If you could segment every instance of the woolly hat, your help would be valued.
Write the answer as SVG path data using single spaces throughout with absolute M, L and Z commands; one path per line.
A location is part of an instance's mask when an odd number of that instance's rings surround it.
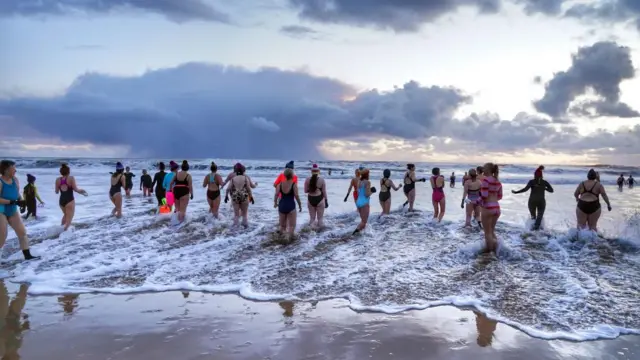
M 294 161 L 289 161 L 285 166 L 285 168 L 295 169 L 294 168 Z
M 36 177 L 30 174 L 27 174 L 27 179 L 28 183 L 34 183 L 36 181 Z
M 543 175 L 544 166 L 541 165 L 536 169 L 534 173 L 534 177 L 542 177 Z
M 319 173 L 320 171 L 320 169 L 317 164 L 313 164 L 311 170 L 312 173 Z
M 123 164 L 121 162 L 117 162 L 116 165 L 116 170 L 123 170 L 124 168 Z

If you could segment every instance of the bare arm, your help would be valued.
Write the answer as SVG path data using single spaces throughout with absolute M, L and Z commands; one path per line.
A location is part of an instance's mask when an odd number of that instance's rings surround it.
M 274 208 L 277 208 L 278 204 L 278 196 L 280 189 L 280 184 L 278 184 L 274 186 Z
M 577 202 L 579 200 L 580 190 L 580 189 L 582 185 L 582 183 L 578 185 L 574 193 L 574 196 Z
M 325 200 L 325 202 L 328 201 L 327 196 L 326 185 L 326 181 L 323 180 L 322 189 L 322 194 Z
M 600 194 L 601 194 L 603 199 L 606 203 L 609 209 L 610 211 L 611 209 L 610 201 L 607 194 L 606 193 L 604 186 L 600 183 L 599 182 L 600 188 Z
M 77 187 L 77 183 L 76 182 L 75 177 L 71 176 L 70 178 L 71 178 L 72 189 L 77 193 L 81 194 L 85 194 L 86 193 L 84 190 Z
M 304 187 L 304 193 L 309 193 L 309 188 L 310 178 L 308 178 L 305 180 Z
M 55 193 L 55 194 L 59 194 L 60 190 L 60 178 L 57 178 L 55 184 L 55 189 L 54 187 Z
M 125 176 L 122 176 L 121 174 L 120 178 L 120 182 L 122 187 L 126 188 L 126 181 Z
M 393 190 L 395 191 L 399 190 L 402 186 L 403 185 L 398 185 L 396 186 L 394 182 L 392 181 L 394 180 L 389 179 L 389 180 L 391 184 L 391 188 L 395 189 Z
M 370 197 L 372 193 L 371 189 L 371 185 L 370 181 L 366 180 L 365 187 L 365 193 L 366 197 Z
M 205 175 L 205 177 L 203 181 L 202 187 L 205 188 L 209 185 L 209 175 L 207 175 L 209 174 Z
M 191 198 L 193 198 L 193 189 L 192 180 L 192 176 L 190 174 L 186 177 L 188 177 L 188 182 L 189 190 Z
M 257 187 L 258 185 L 257 181 L 256 183 L 254 183 L 252 182 L 250 177 L 248 176 L 246 176 L 248 180 L 249 184 L 252 189 Z
M 461 206 L 464 207 L 464 203 L 466 196 L 467 198 L 468 193 L 468 189 L 469 185 L 467 181 L 464 182 L 463 190 L 463 194 L 462 199 Z
M 294 194 L 297 204 L 298 204 L 299 212 L 302 212 L 301 201 L 299 195 L 297 183 L 293 183 L 292 187 L 293 185 Z
M 0 204 L 1 204 L 5 205 L 10 203 L 10 201 L 6 199 L 0 197 Z M 2 191 L 2 182 L 0 182 L 0 194 Z

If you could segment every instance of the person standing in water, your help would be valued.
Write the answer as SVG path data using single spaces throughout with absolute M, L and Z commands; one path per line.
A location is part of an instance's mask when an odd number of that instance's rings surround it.
M 70 175 L 70 169 L 68 165 L 63 163 L 60 168 L 60 177 L 56 180 L 55 187 L 55 193 L 60 194 L 59 205 L 63 215 L 61 222 L 61 226 L 64 226 L 64 232 L 70 227 L 75 211 L 75 205 L 74 192 L 87 196 L 89 195 L 83 190 L 77 187 L 76 181 L 74 177 Z
M 309 226 L 313 226 L 316 221 L 318 228 L 322 228 L 324 226 L 323 219 L 324 210 L 329 206 L 327 196 L 325 179 L 320 176 L 320 169 L 317 164 L 313 164 L 311 171 L 312 175 L 311 177 L 305 180 L 304 191 L 308 196 L 308 207 L 310 219 L 309 222 Z
M 295 170 L 294 169 L 294 161 L 289 161 L 285 166 L 285 168 L 283 172 L 279 174 L 279 175 L 274 182 L 273 186 L 276 188 L 282 182 L 286 180 L 284 173 L 287 169 Z M 294 172 L 293 179 L 293 180 L 296 184 L 298 183 L 298 179 L 297 174 L 296 176 Z M 277 196 L 281 197 L 281 194 Z
M 164 162 L 159 162 L 158 166 L 159 170 L 154 176 L 151 186 L 152 190 L 155 185 L 155 193 L 158 203 L 159 207 L 163 205 L 162 201 L 165 197 L 165 190 L 163 186 L 164 179 L 166 174 L 165 170 L 165 166 Z
M 635 181 L 632 175 L 633 174 L 630 174 L 628 180 L 628 184 L 630 188 L 633 188 L 634 186 Z
M 379 193 L 379 199 L 382 209 L 382 214 L 386 215 L 390 214 L 391 204 L 391 188 L 395 191 L 399 190 L 402 187 L 399 185 L 396 186 L 390 178 L 392 172 L 388 169 L 383 170 L 383 177 L 380 181 L 380 185 L 381 189 Z
M 622 191 L 623 187 L 626 182 L 624 178 L 624 174 L 621 174 L 619 178 L 617 180 L 617 184 L 620 191 Z
M 182 223 L 186 216 L 186 212 L 189 201 L 193 199 L 193 193 L 192 178 L 188 171 L 190 167 L 187 160 L 183 160 L 181 167 L 181 171 L 174 176 L 170 185 L 173 190 L 175 201 L 175 208 L 178 215 L 178 222 Z
M 203 183 L 203 187 L 207 189 L 207 201 L 209 205 L 209 211 L 215 218 L 219 218 L 219 210 L 221 199 L 221 189 L 223 182 L 222 178 L 217 172 L 218 167 L 212 160 L 210 168 L 211 172 L 204 177 Z
M 356 206 L 361 219 L 361 221 L 357 227 L 352 234 L 354 235 L 362 231 L 366 227 L 368 220 L 370 212 L 370 195 L 376 192 L 376 188 L 371 186 L 369 179 L 369 170 L 365 168 L 360 171 L 360 178 L 357 184 L 358 193 L 358 197 L 356 201 Z
M 432 202 L 434 210 L 433 218 L 440 222 L 444 216 L 445 212 L 446 204 L 444 189 L 444 184 L 445 182 L 444 177 L 440 173 L 440 169 L 436 167 L 432 169 L 432 175 L 430 179 L 430 183 L 432 188 Z M 455 176 L 454 179 L 455 182 Z
M 235 176 L 230 180 L 231 184 L 227 190 L 227 194 L 225 197 L 225 204 L 228 200 L 228 195 L 231 194 L 234 210 L 234 225 L 238 225 L 239 218 L 242 217 L 242 225 L 246 227 L 248 226 L 248 212 L 249 202 L 253 200 L 250 179 L 245 174 L 246 168 L 240 163 L 238 163 L 234 166 Z
M 162 185 L 165 191 L 165 195 L 166 197 L 166 192 L 172 192 L 172 188 L 171 186 L 173 182 L 172 181 L 174 177 L 177 173 L 179 168 L 178 164 L 176 163 L 172 160 L 169 164 L 170 166 L 170 172 L 165 175 L 163 180 L 163 184 Z
M 550 184 L 543 179 L 543 174 L 544 166 L 539 166 L 534 173 L 534 179 L 530 180 L 524 188 L 520 190 L 512 190 L 512 194 L 519 194 L 531 190 L 528 202 L 528 206 L 531 218 L 536 221 L 533 227 L 533 231 L 539 231 L 546 207 L 545 192 L 553 193 L 554 191 Z
M 151 194 L 153 191 L 153 181 L 150 175 L 148 174 L 146 169 L 143 169 L 142 174 L 143 172 L 143 174 L 140 179 L 140 188 L 143 192 L 143 197 L 151 196 Z
M 39 259 L 39 256 L 33 256 L 30 252 L 28 238 L 25 227 L 18 211 L 18 206 L 25 206 L 24 201 L 20 195 L 18 178 L 15 176 L 16 172 L 15 162 L 8 160 L 2 160 L 0 163 L 0 249 L 4 246 L 8 235 L 8 228 L 10 225 L 18 238 L 21 249 L 25 260 Z
M 455 187 L 455 181 L 456 179 L 455 174 L 453 171 L 450 178 L 450 187 L 453 188 Z
M 120 218 L 122 215 L 122 198 L 121 189 L 126 186 L 124 174 L 124 168 L 121 162 L 117 162 L 116 166 L 116 170 L 111 176 L 110 181 L 110 185 L 109 195 L 110 199 L 114 205 L 114 209 L 112 211 L 112 216 L 116 216 L 116 218 Z
M 609 199 L 601 182 L 597 180 L 597 174 L 594 169 L 590 169 L 587 175 L 587 180 L 580 183 L 574 192 L 574 196 L 577 202 L 576 217 L 577 215 L 577 225 L 578 229 L 586 229 L 587 227 L 591 230 L 597 232 L 597 225 L 601 212 L 601 205 L 599 199 L 600 195 L 605 201 L 610 212 L 612 210 Z
M 31 214 L 37 220 L 37 204 L 36 200 L 40 202 L 40 205 L 44 205 L 44 203 L 40 197 L 37 188 L 35 184 L 36 177 L 30 174 L 27 174 L 27 183 L 23 190 L 23 197 L 25 201 L 26 214 L 23 219 L 28 219 Z
M 463 176 L 463 186 L 465 182 L 466 184 L 467 179 L 468 181 L 470 177 L 468 172 L 465 172 Z
M 287 242 L 291 242 L 293 239 L 295 231 L 297 218 L 296 203 L 297 202 L 299 211 L 302 212 L 301 203 L 298 191 L 297 183 L 293 181 L 294 172 L 292 168 L 288 168 L 283 172 L 285 180 L 278 183 L 275 190 L 274 199 L 274 208 L 277 208 L 279 213 L 279 220 L 280 232 L 284 235 Z
M 124 176 L 126 180 L 125 192 L 127 197 L 131 197 L 131 191 L 133 187 L 133 178 L 136 175 L 130 172 L 130 168 L 127 166 L 125 170 Z
M 481 218 L 485 236 L 485 250 L 488 252 L 497 252 L 498 240 L 495 231 L 496 225 L 501 213 L 499 202 L 503 196 L 502 186 L 499 180 L 499 169 L 498 165 L 491 163 L 484 164 L 484 178 L 482 181 L 481 190 L 482 212 Z
M 362 166 L 355 170 L 355 176 L 351 179 L 347 194 L 346 195 L 343 202 L 347 202 L 352 190 L 353 188 L 353 194 L 354 204 L 357 200 L 358 196 L 358 189 L 357 184 L 360 178 L 361 172 L 363 168 Z
M 415 165 L 410 162 L 407 166 L 407 170 L 404 176 L 403 183 L 404 183 L 403 190 L 407 200 L 403 205 L 403 207 L 409 204 L 409 208 L 408 211 L 414 211 L 414 204 L 416 196 L 415 191 L 415 184 L 417 181 L 426 182 L 425 178 L 420 179 L 416 179 L 415 169 Z
M 470 227 L 472 214 L 480 227 L 482 227 L 481 216 L 481 209 L 480 205 L 481 199 L 480 194 L 482 182 L 478 178 L 476 169 L 470 169 L 468 173 L 470 177 L 464 183 L 463 198 L 462 196 L 461 208 L 465 208 L 465 201 L 466 203 L 466 216 L 465 227 Z

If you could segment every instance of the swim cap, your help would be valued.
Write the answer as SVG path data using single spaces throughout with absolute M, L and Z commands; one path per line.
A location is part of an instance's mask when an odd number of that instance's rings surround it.
M 383 172 L 383 177 L 385 178 L 389 178 L 391 174 L 391 171 L 389 169 L 385 169 Z
M 313 172 L 320 172 L 320 169 L 317 164 L 313 164 L 311 170 Z
M 415 168 L 415 165 L 412 163 L 408 163 L 407 165 L 407 169 Z
M 367 168 L 363 165 L 360 165 L 358 169 L 361 171 L 365 170 Z
M 234 166 L 234 171 L 238 171 L 242 169 L 243 165 L 242 164 L 238 162 L 238 164 L 237 162 Z
M 173 161 L 170 161 L 170 166 L 171 170 L 173 170 L 179 168 L 179 165 Z
M 36 181 L 36 177 L 30 174 L 27 174 L 27 181 L 30 183 L 32 183 Z
M 116 170 L 123 170 L 124 168 L 123 164 L 121 162 L 117 162 L 116 165 Z
M 285 168 L 295 169 L 294 168 L 294 161 L 289 161 L 285 166 Z

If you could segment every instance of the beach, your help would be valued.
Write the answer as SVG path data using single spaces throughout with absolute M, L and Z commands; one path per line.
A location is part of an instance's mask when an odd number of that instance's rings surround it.
M 640 336 L 623 336 L 614 340 L 583 342 L 549 341 L 533 338 L 511 327 L 491 320 L 477 312 L 445 306 L 393 315 L 351 311 L 346 300 L 339 299 L 315 302 L 255 302 L 230 294 L 215 294 L 195 292 L 171 292 L 122 295 L 94 294 L 42 296 L 18 295 L 19 285 L 7 282 L 0 285 L 9 290 L 2 293 L 1 304 L 6 315 L 9 301 L 14 312 L 7 315 L 1 333 L 5 359 L 40 360 L 107 359 L 118 360 L 167 359 L 194 360 L 216 359 L 233 360 L 268 359 L 278 360 L 323 359 L 533 359 L 637 359 L 640 354 Z M 22 314 L 19 321 L 13 316 L 17 310 Z

